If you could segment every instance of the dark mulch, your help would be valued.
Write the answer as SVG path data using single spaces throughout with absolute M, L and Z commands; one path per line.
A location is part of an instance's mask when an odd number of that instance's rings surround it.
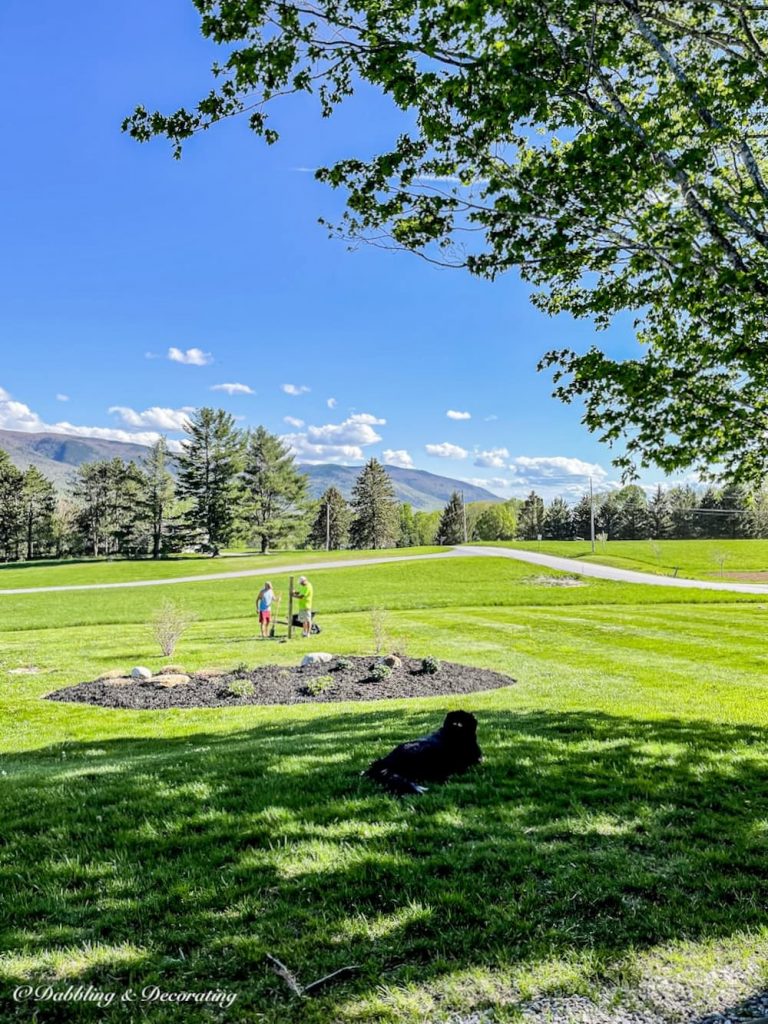
M 424 673 L 419 660 L 407 659 L 384 680 L 374 680 L 369 675 L 375 659 L 371 657 L 352 657 L 349 668 L 339 668 L 335 661 L 303 668 L 269 665 L 213 678 L 193 674 L 190 682 L 167 688 L 156 687 L 151 683 L 129 683 L 104 680 L 82 683 L 62 689 L 48 695 L 49 700 L 85 703 L 112 708 L 149 709 L 341 702 L 461 694 L 490 690 L 512 685 L 516 680 L 497 672 L 444 661 L 436 674 Z M 313 696 L 306 688 L 312 679 L 329 675 L 333 682 L 320 694 Z M 229 690 L 229 683 L 237 685 L 249 680 L 255 685 L 253 695 L 239 696 Z

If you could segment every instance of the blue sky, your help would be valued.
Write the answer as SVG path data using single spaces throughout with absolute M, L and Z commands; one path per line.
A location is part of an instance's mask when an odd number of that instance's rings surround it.
M 273 113 L 282 141 L 269 149 L 240 122 L 226 123 L 189 144 L 180 163 L 160 140 L 141 147 L 119 132 L 120 121 L 138 103 L 169 110 L 206 92 L 215 48 L 201 37 L 191 0 L 100 0 L 72 5 L 53 0 L 5 0 L 0 8 L 0 33 L 5 43 L 0 82 L 6 100 L 0 111 L 5 158 L 0 167 L 3 246 L 0 285 L 0 428 L 29 430 L 52 429 L 147 440 L 159 430 L 175 438 L 186 410 L 210 403 L 227 408 L 245 426 L 259 424 L 289 436 L 301 460 L 359 462 L 369 455 L 480 483 L 503 495 L 539 492 L 577 496 L 590 473 L 607 486 L 615 477 L 608 451 L 579 424 L 580 410 L 550 398 L 551 380 L 534 367 L 548 347 L 585 347 L 595 335 L 589 324 L 545 317 L 530 306 L 527 289 L 513 274 L 491 284 L 405 256 L 363 247 L 352 253 L 317 224 L 318 216 L 337 217 L 343 199 L 316 182 L 307 170 L 344 156 L 370 153 L 389 142 L 402 122 L 385 100 L 368 91 L 329 121 L 321 119 L 311 98 L 286 101 Z M 617 327 L 599 338 L 613 353 L 629 352 L 634 344 L 628 330 Z

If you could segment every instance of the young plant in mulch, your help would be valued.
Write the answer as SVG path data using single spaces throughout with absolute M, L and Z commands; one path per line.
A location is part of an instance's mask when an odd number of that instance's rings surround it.
M 440 661 L 433 656 L 428 656 L 423 658 L 421 664 L 423 674 L 433 675 L 436 674 L 440 671 L 441 665 Z
M 229 683 L 228 688 L 229 693 L 238 697 L 249 697 L 254 695 L 255 691 L 254 683 L 248 679 L 238 678 Z
M 312 678 L 306 684 L 305 688 L 308 694 L 312 696 L 319 696 L 330 688 L 334 682 L 332 675 L 325 675 Z
M 354 666 L 352 662 L 349 658 L 343 657 L 338 657 L 333 666 L 334 671 L 345 671 L 350 669 Z
M 379 682 L 383 681 L 389 677 L 392 673 L 391 667 L 380 660 L 372 666 L 370 671 L 369 678 L 374 681 Z

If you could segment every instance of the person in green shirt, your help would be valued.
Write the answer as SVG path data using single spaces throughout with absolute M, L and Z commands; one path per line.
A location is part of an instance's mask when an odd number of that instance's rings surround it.
M 302 638 L 308 638 L 311 632 L 312 616 L 313 586 L 305 576 L 300 576 L 297 589 L 294 593 L 294 597 L 298 598 L 299 602 L 298 609 L 298 618 L 302 625 Z

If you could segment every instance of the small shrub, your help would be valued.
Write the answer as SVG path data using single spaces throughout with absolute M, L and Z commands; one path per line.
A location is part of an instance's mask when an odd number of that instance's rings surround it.
M 428 656 L 422 659 L 422 672 L 426 674 L 436 674 L 440 671 L 441 665 L 439 660 L 432 656 Z
M 387 665 L 382 662 L 377 662 L 372 667 L 370 671 L 370 678 L 376 681 L 382 681 L 388 678 L 392 674 L 392 669 Z
M 332 686 L 334 681 L 332 675 L 325 675 L 312 678 L 306 684 L 306 691 L 312 696 L 317 696 L 328 690 Z
M 374 646 L 374 653 L 378 655 L 391 646 L 391 641 L 389 635 L 388 622 L 389 618 L 388 613 L 383 607 L 376 606 L 371 609 L 370 615 Z
M 335 662 L 334 668 L 338 671 L 343 671 L 351 669 L 353 665 L 352 661 L 348 658 L 344 657 L 339 657 Z
M 163 656 L 168 657 L 172 655 L 180 638 L 197 616 L 193 613 L 180 608 L 171 601 L 167 600 L 154 612 L 152 621 L 154 635 L 161 649 Z
M 229 683 L 228 688 L 229 692 L 235 696 L 242 697 L 251 697 L 255 692 L 255 687 L 253 682 L 248 679 L 236 679 Z
M 232 672 L 233 676 L 239 679 L 249 676 L 250 671 L 248 666 L 244 661 L 236 665 Z

